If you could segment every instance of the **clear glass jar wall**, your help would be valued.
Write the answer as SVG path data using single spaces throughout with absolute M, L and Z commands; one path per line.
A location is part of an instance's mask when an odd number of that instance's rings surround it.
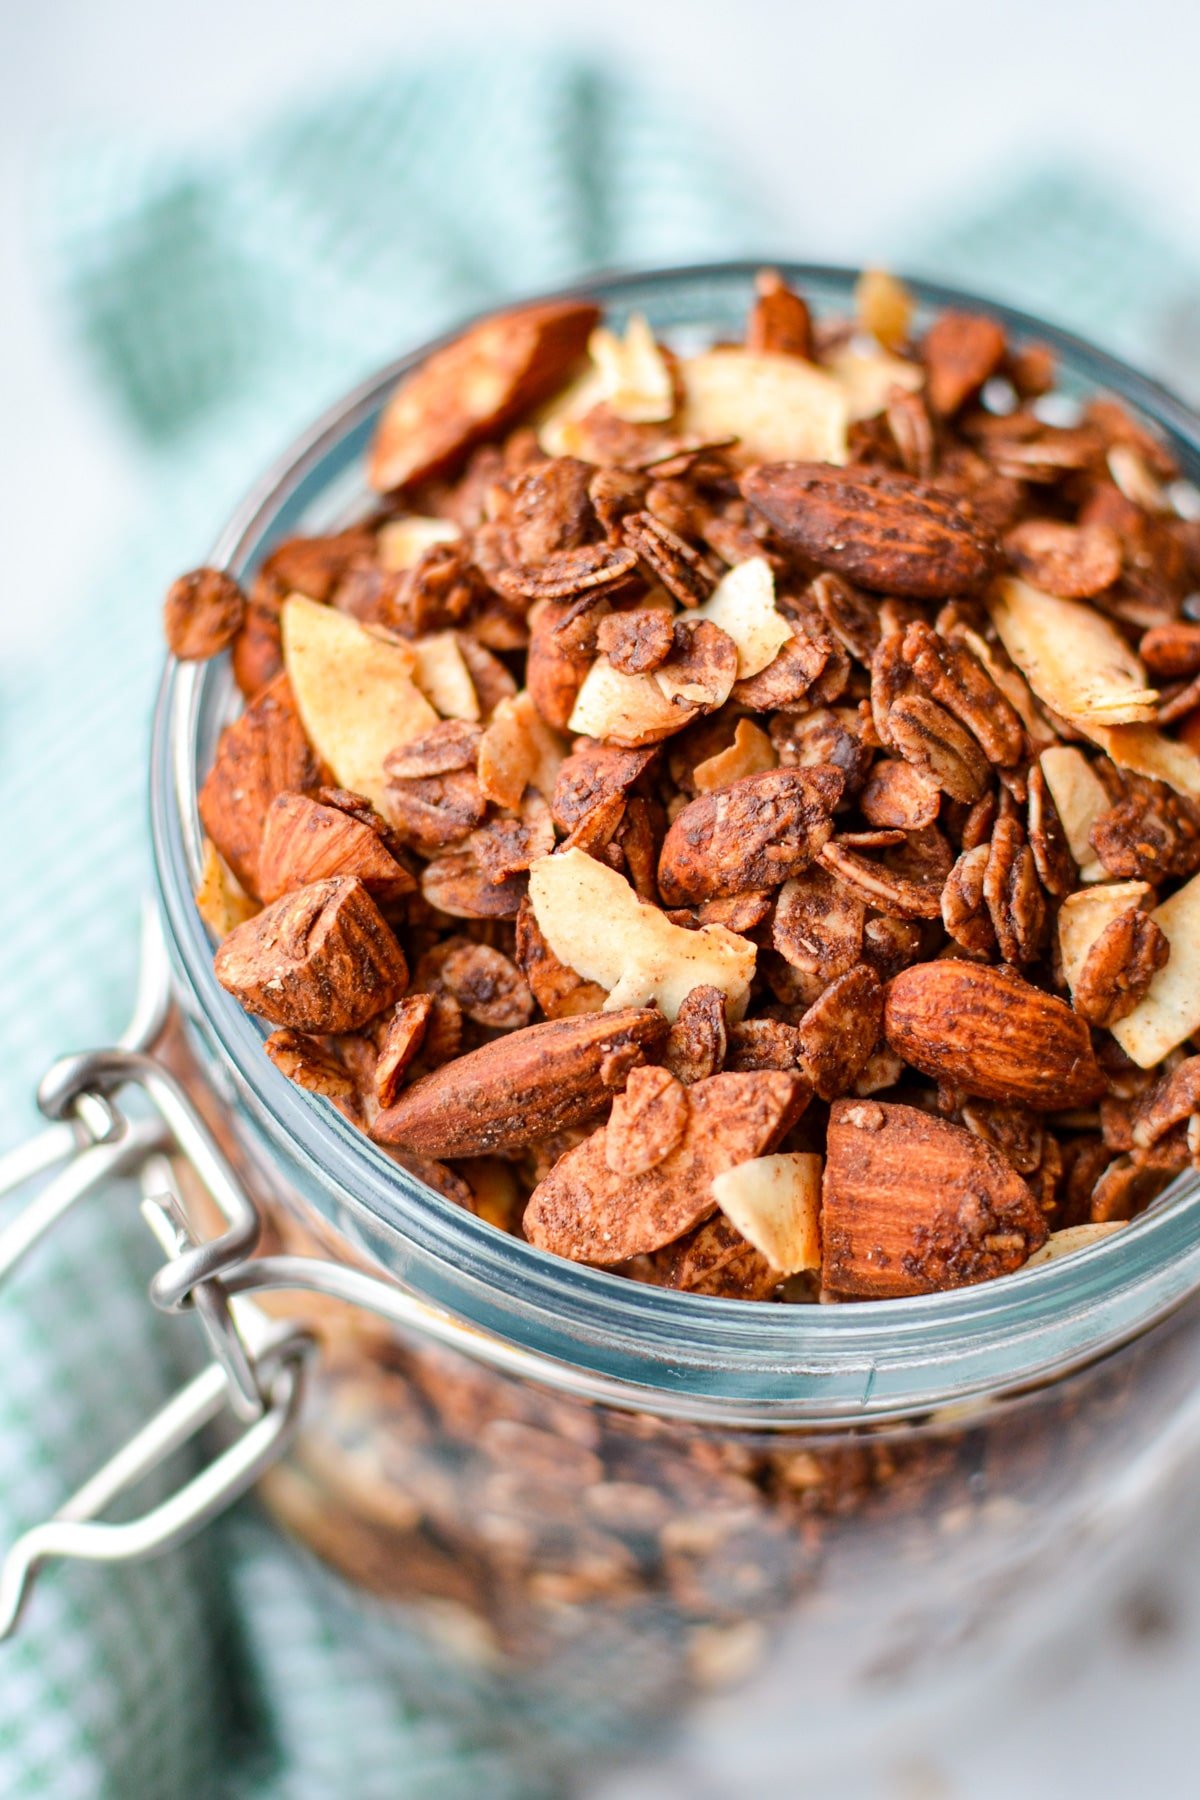
M 1128 1495 L 1180 1432 L 1195 1381 L 1200 1221 L 1194 1186 L 1173 1191 L 1119 1241 L 983 1288 L 870 1306 L 763 1307 L 648 1289 L 552 1259 L 492 1229 L 400 1171 L 325 1104 L 294 1090 L 261 1053 L 261 1033 L 212 979 L 211 950 L 190 898 L 201 854 L 195 788 L 237 699 L 224 669 L 170 671 L 154 734 L 153 817 L 162 902 L 195 1089 L 246 1165 L 284 1244 L 361 1261 L 466 1325 L 457 1349 L 324 1305 L 317 1320 L 328 1344 L 303 1435 L 289 1463 L 269 1477 L 265 1497 L 286 1525 L 357 1586 L 425 1621 L 440 1705 L 451 1665 L 474 1694 L 484 1676 L 545 1722 L 547 1708 L 577 1736 L 647 1722 L 711 1683 L 744 1675 L 785 1630 L 810 1670 L 806 1701 L 984 1635 L 1023 1602 L 1049 1602 L 1070 1560 L 1105 1521 L 1130 1531 Z M 215 556 L 242 576 L 283 536 L 344 523 L 367 505 L 359 459 L 397 365 L 340 407 L 261 484 L 227 532 Z M 617 317 L 637 308 L 662 332 L 710 337 L 739 328 L 754 270 L 740 265 L 594 283 Z M 1068 394 L 1109 389 L 1167 433 L 1186 473 L 1200 475 L 1198 423 L 1155 386 L 1041 323 L 996 310 L 1014 336 L 1052 344 Z M 847 310 L 852 276 L 800 267 L 784 271 L 821 308 Z M 918 290 L 925 306 L 946 303 L 940 290 Z

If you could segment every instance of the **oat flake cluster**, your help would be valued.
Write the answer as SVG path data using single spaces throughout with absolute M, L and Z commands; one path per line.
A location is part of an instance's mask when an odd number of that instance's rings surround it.
M 199 798 L 209 853 L 197 904 L 216 936 L 218 980 L 273 1029 L 266 1053 L 291 1080 L 330 1101 L 410 1172 L 496 1226 L 563 1256 L 692 1293 L 787 1301 L 903 1297 L 991 1278 L 1089 1241 L 1137 1215 L 1200 1151 L 1200 525 L 1172 503 L 1185 490 L 1165 446 L 1111 400 L 1095 400 L 1064 425 L 1047 351 L 1010 342 L 991 318 L 946 311 L 917 337 L 909 294 L 887 275 L 862 278 L 856 319 L 815 322 L 802 296 L 763 274 L 742 342 L 677 355 L 637 316 L 615 331 L 585 299 L 540 303 L 478 324 L 403 380 L 383 412 L 369 460 L 378 511 L 335 535 L 281 543 L 245 594 L 220 570 L 193 571 L 167 596 L 166 635 L 177 656 L 229 654 L 246 710 L 225 732 Z

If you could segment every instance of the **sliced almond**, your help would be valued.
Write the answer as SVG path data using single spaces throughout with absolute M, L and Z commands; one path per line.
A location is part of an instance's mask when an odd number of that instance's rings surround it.
M 1145 667 L 1110 620 L 1087 605 L 1049 595 L 1014 577 L 997 581 L 988 598 L 989 611 L 1002 644 L 1041 700 L 1066 718 L 1082 723 L 1094 722 L 1108 726 L 1152 721 L 1159 693 L 1147 685 Z
M 697 793 L 710 793 L 746 776 L 778 767 L 778 755 L 769 735 L 747 717 L 738 720 L 733 741 L 723 750 L 697 765 L 692 774 Z
M 1196 876 L 1150 914 L 1170 943 L 1170 960 L 1158 971 L 1139 1005 L 1110 1029 L 1125 1053 L 1142 1068 L 1150 1068 L 1200 1028 L 1200 875 Z
M 670 369 L 644 315 L 634 313 L 629 319 L 622 336 L 605 327 L 598 327 L 591 335 L 587 349 L 599 376 L 598 397 L 607 401 L 609 408 L 617 417 L 632 423 L 650 423 L 670 420 L 675 410 L 675 394 Z
M 204 839 L 204 858 L 200 881 L 195 892 L 195 901 L 201 917 L 218 940 L 222 940 L 236 927 L 255 915 L 259 910 L 258 904 L 243 890 L 210 839 Z
M 722 347 L 683 360 L 679 366 L 685 395 L 680 428 L 685 435 L 711 442 L 737 438 L 737 459 L 750 462 L 799 459 L 841 464 L 847 460 L 848 406 L 845 391 L 835 378 L 802 359 L 784 354 L 754 354 L 735 347 Z
M 486 799 L 513 810 L 518 807 L 527 785 L 533 785 L 547 800 L 553 796 L 558 770 L 568 751 L 565 740 L 541 719 L 527 690 L 522 690 L 518 695 L 500 700 L 479 744 L 477 769 L 480 788 Z
M 1039 760 L 1048 787 L 1061 820 L 1071 854 L 1080 871 L 1081 879 L 1087 882 L 1103 880 L 1105 872 L 1090 844 L 1090 832 L 1100 816 L 1110 808 L 1111 800 L 1087 758 L 1074 746 L 1054 745 L 1043 751 Z
M 1163 781 L 1183 795 L 1200 801 L 1200 754 L 1186 742 L 1169 738 L 1153 727 L 1145 725 L 1102 725 L 1091 723 L 1084 726 L 1087 734 L 1111 759 L 1117 766 L 1151 779 Z
M 846 396 L 849 421 L 855 422 L 879 416 L 897 391 L 913 392 L 921 387 L 925 378 L 924 371 L 919 365 L 877 350 L 863 350 L 848 345 L 829 357 L 823 365 L 835 376 Z
M 450 519 L 413 515 L 405 518 L 390 520 L 380 527 L 376 537 L 378 559 L 382 567 L 390 572 L 403 572 L 415 566 L 427 550 L 438 544 L 455 540 L 461 536 L 460 528 Z
M 475 722 L 481 717 L 478 695 L 455 633 L 446 631 L 419 639 L 413 645 L 416 659 L 413 680 L 442 717 Z
M 346 615 L 294 593 L 282 606 L 283 656 L 298 711 L 311 746 L 332 771 L 340 787 L 365 795 L 380 812 L 387 811 L 383 762 L 389 751 L 431 730 L 439 716 L 413 680 L 417 656 L 410 645 L 376 636 Z
M 1126 1221 L 1114 1221 L 1102 1223 L 1082 1224 L 1052 1232 L 1044 1244 L 1028 1258 L 1024 1268 L 1033 1268 L 1088 1248 L 1124 1228 Z
M 1073 996 L 1089 951 L 1110 923 L 1131 909 L 1144 910 L 1145 902 L 1153 896 L 1153 889 L 1146 883 L 1139 880 L 1113 883 L 1102 883 L 1076 892 L 1063 901 L 1058 917 L 1057 928 L 1064 976 Z
M 822 1158 L 816 1154 L 788 1153 L 758 1157 L 715 1176 L 711 1189 L 725 1217 L 781 1274 L 787 1275 L 821 1266 L 820 1225 Z
M 691 930 L 674 924 L 656 907 L 642 903 L 622 875 L 577 849 L 537 859 L 530 868 L 529 896 L 538 927 L 554 955 L 581 976 L 609 990 L 605 1010 L 655 1003 L 673 1021 L 688 993 L 697 986 L 714 986 L 725 994 L 731 1015 L 737 1018 L 745 1008 L 756 960 L 756 946 L 719 925 Z
M 696 715 L 696 707 L 672 703 L 652 675 L 626 675 L 613 668 L 605 657 L 599 657 L 591 666 L 579 690 L 567 725 L 570 732 L 632 748 L 657 742 L 684 728 Z
M 752 677 L 768 667 L 781 649 L 794 635 L 793 628 L 776 605 L 773 570 L 765 558 L 755 557 L 735 566 L 724 575 L 708 600 L 689 615 L 695 619 L 706 619 L 722 630 L 733 640 L 738 652 L 737 679 L 742 680 Z

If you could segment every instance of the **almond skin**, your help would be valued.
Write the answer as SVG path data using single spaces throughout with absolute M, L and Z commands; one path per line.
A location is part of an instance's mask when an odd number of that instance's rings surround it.
M 1065 1002 L 1032 986 L 1013 970 L 949 959 L 911 966 L 892 979 L 886 997 L 883 1029 L 888 1043 L 907 1063 L 929 1076 L 975 1095 L 1045 1111 L 1070 1109 L 1096 1100 L 1105 1091 L 1105 1079 L 1094 1058 L 1088 1026 Z
M 402 949 L 363 884 L 355 878 L 337 877 L 311 884 L 288 895 L 235 929 L 223 941 L 213 962 L 218 981 L 248 1010 L 275 1024 L 311 1034 L 354 1032 L 394 1002 L 406 989 L 409 975 Z
M 271 903 L 289 891 L 338 874 L 358 877 L 373 896 L 387 901 L 415 891 L 417 880 L 390 855 L 377 832 L 359 818 L 300 793 L 290 792 L 277 796 L 266 813 L 258 862 L 259 888 L 264 901 Z
M 439 1157 L 479 1156 L 521 1147 L 576 1124 L 597 1110 L 624 1081 L 613 1079 L 623 1051 L 654 1054 L 665 1042 L 669 1023 L 657 1009 L 633 1008 L 561 1018 L 512 1032 L 427 1075 L 407 1089 L 396 1103 L 378 1115 L 371 1134 L 380 1143 Z
M 821 567 L 831 569 L 869 590 L 924 599 L 945 599 L 980 591 L 997 565 L 999 549 L 950 495 L 912 477 L 862 468 L 837 468 L 821 463 L 794 462 L 762 465 L 745 475 L 742 485 L 745 496 L 787 542 Z
M 867 1100 L 838 1100 L 831 1109 L 822 1192 L 822 1282 L 827 1291 L 846 1297 L 882 1299 L 929 1293 L 994 1278 L 1018 1269 L 1047 1238 L 1047 1226 L 1033 1192 L 1002 1155 L 962 1127 L 913 1108 Z

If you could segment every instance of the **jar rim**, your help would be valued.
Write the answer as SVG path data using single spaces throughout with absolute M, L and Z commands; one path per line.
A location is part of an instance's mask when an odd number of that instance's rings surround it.
M 196 803 L 202 714 L 212 701 L 214 666 L 167 661 L 156 710 L 151 753 L 151 823 L 160 905 L 184 1010 L 198 1023 L 262 1134 L 301 1166 L 337 1209 L 370 1226 L 371 1249 L 395 1278 L 482 1332 L 597 1373 L 621 1386 L 761 1423 L 822 1425 L 914 1415 L 947 1404 L 1035 1385 L 1130 1340 L 1200 1287 L 1200 1177 L 1183 1176 L 1128 1229 L 1089 1249 L 1001 1279 L 926 1296 L 833 1306 L 768 1306 L 660 1289 L 561 1259 L 500 1231 L 417 1181 L 325 1102 L 294 1087 L 262 1053 L 262 1030 L 215 981 L 211 944 L 193 901 L 202 837 Z M 351 465 L 394 381 L 463 329 L 466 321 L 372 375 L 319 418 L 256 482 L 217 540 L 210 561 L 242 577 L 295 512 Z M 1159 384 L 1074 335 L 1041 319 L 953 288 L 904 277 L 921 306 L 962 306 L 995 317 L 1014 337 L 1041 341 L 1079 380 L 1124 399 L 1170 436 L 1185 465 L 1200 474 L 1200 419 Z M 695 296 L 697 325 L 716 292 L 747 296 L 763 261 L 742 260 L 584 279 L 543 298 L 585 293 L 615 307 L 649 305 L 664 292 Z M 849 296 L 857 270 L 765 258 L 792 284 Z

